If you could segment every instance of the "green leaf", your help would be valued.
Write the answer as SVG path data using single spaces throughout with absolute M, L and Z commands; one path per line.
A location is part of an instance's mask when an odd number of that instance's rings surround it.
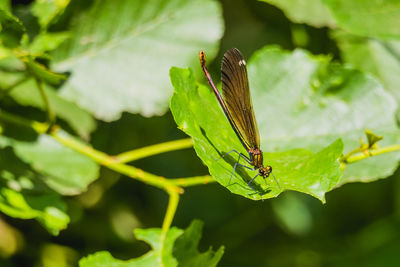
M 157 228 L 149 229 L 135 229 L 135 235 L 137 239 L 142 240 L 151 245 L 152 249 L 144 255 L 138 258 L 124 261 L 113 258 L 108 251 L 102 251 L 88 256 L 80 260 L 79 265 L 81 267 L 105 266 L 120 267 L 135 267 L 140 266 L 140 267 L 166 266 L 170 267 L 177 266 L 177 260 L 172 255 L 172 249 L 176 239 L 182 234 L 183 230 L 173 227 L 168 232 L 164 242 L 162 252 L 160 244 L 161 233 L 161 229 Z
M 264 163 L 272 166 L 274 173 L 282 188 L 304 192 L 323 199 L 323 193 L 332 189 L 338 180 L 337 159 L 341 153 L 341 142 L 337 141 L 329 147 L 325 147 L 338 138 L 343 139 L 346 153 L 359 147 L 359 138 L 364 136 L 364 129 L 371 129 L 375 134 L 385 136 L 379 145 L 398 144 L 399 134 L 393 115 L 397 107 L 391 96 L 387 94 L 376 80 L 353 69 L 330 62 L 328 57 L 311 55 L 301 50 L 286 52 L 274 47 L 267 47 L 255 53 L 248 65 L 249 77 L 253 103 L 261 138 L 261 147 L 264 151 Z M 212 176 L 223 185 L 227 186 L 237 155 L 232 154 L 218 160 L 224 154 L 233 149 L 246 153 L 222 112 L 209 86 L 197 85 L 190 71 L 173 68 L 170 75 L 176 91 L 171 101 L 171 109 L 178 126 L 194 139 L 194 146 L 198 155 L 208 167 Z M 370 181 L 387 176 L 396 169 L 400 153 L 392 153 L 374 157 L 347 166 L 340 183 L 352 181 Z M 256 173 L 239 168 L 239 173 L 235 173 L 228 189 L 233 192 L 251 198 L 260 199 L 246 184 Z M 255 179 L 260 191 L 270 190 L 263 198 L 276 196 L 280 191 L 270 176 L 268 182 L 269 186 L 265 186 L 261 178 Z M 315 154 L 303 149 L 287 151 L 294 148 L 306 148 L 319 153 Z M 277 153 L 272 151 L 286 151 Z
M 197 249 L 198 245 L 201 238 L 201 234 L 203 226 L 202 222 L 198 220 L 194 220 L 181 236 L 178 238 L 174 247 L 174 255 L 178 262 L 178 266 L 191 267 L 200 267 L 204 266 L 213 267 L 217 266 L 218 263 L 222 257 L 224 252 L 224 247 L 221 246 L 216 252 L 213 251 L 211 246 L 206 252 L 200 253 Z
M 113 258 L 111 254 L 107 251 L 102 251 L 88 256 L 80 260 L 79 265 L 81 267 L 103 266 L 122 267 L 141 267 L 166 266 L 171 267 L 178 266 L 193 267 L 197 266 L 200 267 L 205 266 L 209 267 L 216 266 L 223 254 L 223 246 L 214 253 L 211 248 L 206 252 L 201 253 L 196 250 L 201 236 L 202 224 L 199 220 L 194 220 L 188 228 L 184 231 L 175 227 L 169 229 L 162 247 L 160 246 L 161 229 L 157 228 L 147 229 L 135 229 L 134 233 L 138 240 L 143 240 L 151 246 L 152 250 L 137 258 L 125 261 Z
M 4 136 L 0 136 L 0 147 L 12 146 L 17 156 L 32 167 L 32 169 L 43 175 L 43 182 L 58 193 L 65 195 L 73 195 L 78 194 L 86 190 L 88 185 L 93 181 L 98 178 L 99 172 L 99 166 L 91 159 L 69 148 L 63 146 L 48 135 L 39 135 L 36 141 L 24 141 Z M 20 134 L 24 134 L 19 132 L 12 135 Z
M 296 50 L 292 53 L 284 52 L 274 48 L 265 48 L 256 53 L 249 63 L 249 77 L 252 90 L 255 109 L 261 135 L 268 142 L 262 142 L 263 146 L 266 151 L 287 149 L 297 147 L 305 147 L 317 151 L 339 137 L 343 139 L 345 154 L 359 146 L 359 140 L 367 129 L 384 138 L 378 145 L 383 146 L 400 143 L 400 134 L 394 116 L 397 106 L 392 96 L 385 91 L 381 85 L 373 78 L 349 67 L 330 62 L 330 58 L 322 56 L 315 57 L 301 50 Z M 395 152 L 377 156 L 347 166 L 339 183 L 344 183 L 352 181 L 371 181 L 391 175 L 397 167 L 400 153 Z
M 7 11 L 7 12 L 11 12 L 11 1 L 9 0 L 4 0 L 0 1 L 0 9 Z
M 343 145 L 340 139 L 316 154 L 306 149 L 298 149 L 282 152 L 264 153 L 264 157 L 273 168 L 273 172 L 279 182 L 279 186 L 271 176 L 266 186 L 262 180 L 259 176 L 253 186 L 259 193 L 254 192 L 247 184 L 255 175 L 255 171 L 248 171 L 242 168 L 233 174 L 232 181 L 228 187 L 233 167 L 237 159 L 237 155 L 226 155 L 223 160 L 218 160 L 223 155 L 234 148 L 242 153 L 246 153 L 219 107 L 214 95 L 208 87 L 201 85 L 197 86 L 194 78 L 190 70 L 171 68 L 170 75 L 175 91 L 171 101 L 171 110 L 175 120 L 180 128 L 192 137 L 194 141 L 194 147 L 198 155 L 208 167 L 211 174 L 219 183 L 228 188 L 232 192 L 255 200 L 276 197 L 283 189 L 300 191 L 314 196 L 323 201 L 325 192 L 331 190 L 337 183 L 341 174 L 338 159 L 343 151 Z M 263 138 L 262 147 L 265 142 Z
M 45 66 L 39 63 L 30 57 L 25 57 L 24 60 L 28 70 L 32 75 L 45 82 L 52 85 L 57 85 L 61 83 L 62 81 L 66 79 L 66 75 L 56 73 L 50 70 Z
M 350 1 L 346 0 L 323 0 L 325 4 L 329 7 L 338 25 L 345 30 L 353 34 L 362 36 L 377 37 L 387 39 L 400 39 L 400 29 L 399 25 L 400 21 L 400 2 L 397 0 L 387 0 L 383 1 L 379 0 L 354 0 Z
M 49 25 L 55 22 L 56 22 L 57 18 L 63 13 L 65 9 L 68 5 L 70 1 L 71 0 L 35 0 L 32 6 L 31 10 L 33 14 L 37 17 L 38 17 L 39 24 L 40 24 L 42 28 L 46 29 Z
M 19 19 L 14 16 L 10 13 L 2 9 L 0 9 L 0 46 L 1 44 L 7 47 L 13 48 L 19 46 L 21 38 L 25 32 L 25 28 L 19 20 Z
M 9 58 L 13 56 L 13 54 L 11 50 L 3 46 L 0 46 L 0 60 L 3 60 Z
M 337 41 L 341 54 L 341 55 L 345 62 L 349 63 L 356 68 L 369 73 L 373 75 L 382 82 L 386 90 L 396 97 L 397 103 L 400 103 L 400 41 L 386 41 L 386 42 L 368 38 L 357 37 L 340 31 L 334 31 L 333 36 Z
M 81 136 L 88 139 L 89 134 L 95 129 L 96 125 L 95 121 L 89 113 L 81 109 L 74 103 L 70 102 L 59 96 L 55 89 L 48 85 L 44 84 L 43 87 L 49 102 L 50 106 L 57 116 L 58 117 L 64 120 Z M 9 94 L 19 105 L 30 106 L 45 110 L 45 106 L 42 98 L 33 79 L 31 79 L 14 88 Z
M 41 175 L 32 170 L 29 166 L 21 161 L 12 153 L 11 149 L 0 149 L 0 211 L 12 217 L 24 219 L 37 219 L 52 235 L 57 235 L 59 231 L 65 229 L 70 220 L 68 216 L 65 212 L 66 206 L 61 200 L 59 195 L 49 190 L 40 184 Z
M 70 37 L 70 33 L 66 32 L 49 33 L 45 32 L 47 33 L 41 33 L 37 36 L 35 37 L 34 41 L 30 44 L 29 49 L 32 55 L 37 56 L 43 54 L 44 52 L 51 51 L 55 49 L 61 45 L 61 43 L 62 43 Z
M 311 25 L 315 27 L 325 27 L 323 26 L 331 27 L 335 27 L 335 21 L 328 7 L 324 5 L 323 0 L 287 0 L 283 1 L 277 0 L 258 0 L 261 1 L 266 2 L 279 8 L 282 9 L 285 14 L 288 18 L 294 22 L 299 23 L 305 23 Z
M 189 65 L 198 66 L 197 55 L 201 48 L 206 49 L 212 55 L 217 54 L 218 40 L 222 37 L 223 25 L 220 5 L 215 0 L 181 0 L 161 1 L 124 0 L 118 1 L 108 0 L 100 1 L 96 0 L 90 10 L 80 16 L 76 16 L 70 30 L 74 37 L 68 40 L 53 53 L 55 61 L 54 66 L 58 72 L 72 71 L 72 74 L 61 90 L 63 96 L 91 112 L 98 118 L 108 121 L 118 119 L 122 112 L 140 113 L 146 116 L 163 114 L 168 108 L 168 102 L 171 95 L 172 89 L 168 80 L 168 71 L 171 65 L 185 66 Z

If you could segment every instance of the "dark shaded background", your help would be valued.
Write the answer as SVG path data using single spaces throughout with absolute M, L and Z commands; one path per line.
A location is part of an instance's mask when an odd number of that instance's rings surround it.
M 287 192 L 275 199 L 257 203 L 232 194 L 217 183 L 185 189 L 185 193 L 182 197 L 172 225 L 185 229 L 194 218 L 204 221 L 204 231 L 199 250 L 206 250 L 210 244 L 214 247 L 225 246 L 225 253 L 219 266 L 399 266 L 400 238 L 400 184 L 396 174 L 386 179 L 368 184 L 348 184 L 327 194 L 327 202 L 324 206 L 316 199 L 300 193 Z M 132 232 L 133 227 L 160 227 L 166 210 L 167 196 L 163 191 L 119 175 L 103 168 L 100 179 L 90 186 L 90 190 L 81 196 L 67 198 L 72 221 L 67 230 L 62 231 L 58 237 L 53 237 L 35 221 L 15 219 L 1 214 L 2 218 L 21 232 L 24 242 L 24 248 L 9 259 L 0 260 L 0 266 L 51 266 L 42 259 L 65 256 L 73 267 L 82 256 L 101 250 L 109 250 L 116 258 L 127 259 L 139 256 L 149 250 L 148 245 L 134 239 Z M 247 59 L 258 49 L 268 44 L 276 44 L 290 50 L 300 46 L 316 54 L 332 54 L 335 60 L 341 61 L 335 42 L 330 39 L 326 28 L 319 29 L 290 22 L 279 9 L 258 1 L 233 0 L 221 0 L 226 29 L 217 58 L 209 69 L 218 78 L 220 59 L 228 48 L 238 47 Z M 115 154 L 131 149 L 186 137 L 184 133 L 178 130 L 170 112 L 161 117 L 145 118 L 138 115 L 124 114 L 120 120 L 112 123 L 99 123 L 91 138 L 94 147 L 110 154 Z M 196 156 L 192 148 L 139 160 L 134 165 L 145 170 L 168 177 L 181 177 L 207 174 L 207 169 Z M 13 1 L 14 7 L 29 1 Z M 278 210 L 284 210 L 285 215 L 279 214 Z

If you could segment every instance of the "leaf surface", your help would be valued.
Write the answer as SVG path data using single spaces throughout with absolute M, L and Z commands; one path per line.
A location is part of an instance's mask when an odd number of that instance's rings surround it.
M 347 165 L 342 178 L 339 170 L 338 159 L 342 153 L 342 141 L 334 141 L 339 138 L 343 140 L 345 154 L 359 146 L 359 138 L 363 137 L 365 129 L 371 129 L 373 133 L 385 136 L 380 145 L 393 144 L 399 142 L 399 133 L 394 117 L 396 105 L 393 99 L 376 80 L 353 69 L 331 62 L 329 57 L 310 55 L 302 50 L 287 52 L 274 47 L 266 47 L 256 52 L 249 62 L 248 69 L 252 98 L 260 132 L 261 146 L 264 152 L 264 164 L 271 165 L 281 188 L 305 192 L 324 201 L 324 193 L 340 184 L 352 181 L 370 181 L 390 175 L 396 168 L 400 153 L 391 153 L 369 158 L 363 161 Z M 246 154 L 234 132 L 230 127 L 210 88 L 196 83 L 192 73 L 188 70 L 173 68 L 170 74 L 175 90 L 171 103 L 171 109 L 178 126 L 194 139 L 194 146 L 198 155 L 208 167 L 212 176 L 224 186 L 228 185 L 234 165 L 238 158 L 237 153 L 232 153 L 220 159 L 222 155 L 234 149 Z M 234 173 L 230 184 L 227 188 L 232 192 L 254 199 L 261 199 L 259 195 L 246 185 L 257 172 L 240 168 Z M 257 191 L 263 193 L 262 199 L 276 196 L 282 191 L 270 176 L 266 185 L 259 176 L 256 180 Z
M 4 136 L 0 137 L 0 147 L 12 146 L 17 156 L 32 167 L 32 169 L 43 175 L 43 182 L 58 193 L 64 195 L 73 195 L 78 194 L 86 190 L 88 185 L 93 181 L 98 178 L 99 172 L 99 166 L 91 159 L 73 150 L 62 145 L 49 136 L 45 135 L 39 135 L 36 140 L 26 140 L 16 139 Z
M 70 220 L 66 212 L 66 206 L 62 201 L 60 196 L 46 187 L 41 181 L 42 175 L 31 169 L 29 165 L 25 164 L 12 153 L 11 149 L 0 149 L 0 211 L 12 217 L 23 219 L 35 219 L 41 223 L 51 234 L 56 235 L 62 230 L 66 228 Z
M 195 250 L 201 235 L 201 222 L 195 221 L 184 231 L 175 227 L 170 228 L 164 241 L 162 250 L 160 245 L 161 229 L 157 228 L 145 229 L 135 229 L 134 233 L 137 239 L 142 240 L 149 244 L 152 249 L 145 254 L 137 258 L 125 261 L 114 258 L 108 251 L 101 251 L 88 256 L 80 260 L 79 265 L 81 267 L 105 266 L 118 267 L 140 267 L 166 266 L 170 267 L 179 266 L 191 267 L 196 266 L 215 266 L 222 256 L 223 250 L 221 247 L 215 254 L 210 250 L 204 253 L 200 253 Z M 187 255 L 195 256 L 192 260 L 188 262 Z M 177 240 L 178 236 L 181 239 Z
M 379 0 L 354 0 L 350 1 L 346 0 L 323 0 L 325 4 L 329 7 L 339 27 L 355 35 L 381 38 L 386 39 L 400 39 L 400 27 L 398 26 L 400 23 L 400 2 L 396 0 L 387 0 L 383 1 Z
M 74 34 L 72 38 L 68 40 L 53 53 L 55 61 L 53 65 L 56 71 L 69 71 L 73 73 L 60 91 L 63 96 L 91 112 L 99 119 L 109 121 L 118 119 L 122 112 L 140 113 L 146 116 L 159 115 L 164 113 L 167 109 L 172 90 L 168 80 L 168 71 L 171 65 L 185 66 L 197 64 L 197 52 L 202 48 L 207 49 L 213 56 L 216 52 L 218 41 L 221 37 L 223 28 L 220 7 L 214 0 L 191 0 L 187 1 L 179 0 L 166 1 L 158 0 L 153 1 L 129 0 L 118 1 L 106 0 L 104 1 L 94 1 L 92 8 L 81 16 L 77 16 L 70 29 Z
M 294 22 L 299 23 L 305 23 L 311 25 L 315 27 L 325 27 L 323 26 L 331 27 L 335 27 L 335 21 L 329 9 L 323 2 L 323 0 L 288 0 L 284 1 L 276 0 L 258 0 L 261 1 L 266 2 L 279 8 L 282 9 L 285 14 L 288 18 Z

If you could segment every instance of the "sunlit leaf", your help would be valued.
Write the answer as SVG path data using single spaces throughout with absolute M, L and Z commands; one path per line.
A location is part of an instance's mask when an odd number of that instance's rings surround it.
M 56 72 L 72 71 L 72 75 L 61 90 L 62 95 L 94 114 L 97 118 L 109 121 L 117 119 L 123 111 L 138 113 L 147 116 L 163 114 L 168 108 L 168 102 L 172 92 L 171 86 L 168 80 L 168 71 L 171 65 L 185 66 L 190 65 L 197 66 L 197 52 L 204 47 L 212 56 L 216 53 L 218 41 L 221 37 L 223 28 L 220 7 L 214 0 L 187 0 L 154 1 L 126 0 L 120 1 L 106 0 L 104 1 L 94 1 L 92 8 L 81 16 L 76 17 L 70 29 L 74 33 L 74 37 L 67 41 L 54 52 L 54 65 Z
M 50 51 L 55 49 L 62 43 L 67 39 L 70 37 L 70 33 L 66 32 L 59 32 L 55 33 L 42 33 L 35 37 L 35 38 L 29 47 L 30 52 L 34 55 L 39 55 L 45 52 Z
M 344 61 L 361 70 L 370 73 L 380 80 L 384 86 L 396 99 L 398 104 L 400 101 L 400 41 L 380 41 L 375 39 L 359 37 L 348 34 L 341 31 L 337 31 L 332 35 L 336 38 L 342 57 Z
M 384 136 L 381 146 L 397 143 L 399 138 L 399 132 L 394 119 L 396 104 L 390 95 L 386 93 L 377 81 L 353 69 L 330 62 L 328 57 L 312 56 L 301 50 L 296 50 L 292 53 L 283 51 L 274 47 L 267 47 L 255 53 L 248 65 L 250 85 L 252 93 L 252 97 L 261 137 L 261 147 L 264 152 L 264 163 L 272 166 L 273 172 L 282 188 L 304 192 L 323 199 L 324 192 L 331 190 L 338 180 L 337 159 L 342 152 L 339 141 L 326 148 L 330 143 L 339 138 L 343 139 L 346 153 L 360 146 L 359 139 L 364 136 L 364 130 L 371 129 L 375 134 Z M 178 126 L 194 138 L 194 146 L 198 155 L 209 168 L 211 175 L 224 186 L 228 185 L 233 166 L 237 159 L 237 154 L 231 154 L 219 160 L 223 154 L 233 149 L 245 152 L 219 107 L 215 98 L 208 86 L 196 85 L 193 75 L 187 70 L 171 69 L 171 79 L 175 88 L 175 93 L 171 101 L 171 109 Z M 370 181 L 390 175 L 396 169 L 400 153 L 392 153 L 369 158 L 363 161 L 348 165 L 339 183 L 353 181 Z M 259 199 L 259 195 L 253 193 L 246 183 L 256 174 L 240 168 L 238 173 L 233 174 L 232 184 L 227 187 L 232 192 Z M 280 191 L 271 176 L 266 187 L 261 178 L 257 178 L 257 184 L 262 191 L 271 190 L 263 198 L 276 196 Z M 299 150 L 285 151 L 293 148 L 303 148 Z M 315 154 L 304 149 L 308 149 L 319 153 Z
M 325 0 L 287 0 L 283 1 L 277 0 L 259 0 L 276 6 L 283 10 L 283 11 L 288 18 L 294 22 L 299 23 L 305 23 L 317 27 L 325 27 L 323 26 L 334 27 L 335 25 L 335 21 L 329 9 L 323 2 Z
M 283 152 L 264 152 L 265 162 L 272 166 L 274 174 L 278 180 L 279 185 L 270 176 L 267 185 L 262 181 L 262 177 L 258 177 L 252 186 L 259 192 L 257 193 L 246 184 L 258 173 L 241 168 L 233 174 L 232 183 L 228 186 L 232 172 L 233 166 L 239 157 L 235 154 L 226 155 L 224 159 L 220 159 L 222 155 L 235 148 L 242 153 L 246 153 L 219 107 L 214 95 L 208 87 L 201 85 L 197 85 L 190 70 L 172 68 L 170 74 L 175 91 L 171 101 L 171 110 L 179 127 L 194 139 L 194 147 L 198 155 L 208 167 L 211 174 L 218 182 L 234 193 L 253 199 L 263 199 L 275 197 L 281 193 L 283 189 L 300 191 L 314 196 L 323 201 L 325 193 L 333 188 L 338 181 L 341 174 L 338 159 L 343 151 L 343 145 L 340 139 L 316 154 L 306 149 L 296 149 Z M 262 145 L 266 139 L 262 139 Z
M 398 26 L 400 22 L 400 2 L 397 0 L 387 0 L 383 1 L 379 0 L 354 0 L 350 1 L 346 0 L 322 0 L 328 6 L 334 17 L 338 25 L 343 29 L 353 34 L 363 36 L 384 38 L 385 39 L 400 39 L 400 27 Z
M 43 86 L 51 108 L 59 118 L 64 120 L 81 136 L 87 138 L 90 132 L 94 130 L 96 125 L 94 120 L 90 114 L 77 106 L 76 104 L 66 100 L 58 95 L 54 88 L 45 84 Z M 19 105 L 30 106 L 45 110 L 45 106 L 42 98 L 33 79 L 31 79 L 14 88 L 9 94 Z
M 400 133 L 395 120 L 395 114 L 397 106 L 394 100 L 375 79 L 356 70 L 330 62 L 330 58 L 322 56 L 316 57 L 297 49 L 292 53 L 285 52 L 272 48 L 267 48 L 256 53 L 249 62 L 249 73 L 250 85 L 254 89 L 253 97 L 256 114 L 261 134 L 267 141 L 263 144 L 267 151 L 280 150 L 284 148 L 303 147 L 316 151 L 338 138 L 342 138 L 344 145 L 344 154 L 359 146 L 359 139 L 365 136 L 365 130 L 369 129 L 376 134 L 385 138 L 378 144 L 382 146 L 395 144 L 400 141 Z M 371 181 L 389 176 L 397 167 L 400 153 L 389 153 L 348 165 L 344 172 L 340 183 L 352 181 Z
M 58 16 L 60 16 L 64 11 L 68 4 L 69 4 L 70 0 L 35 0 L 33 4 L 31 9 L 33 14 L 37 17 L 38 17 L 39 24 L 40 24 L 42 28 L 47 28 L 50 24 L 55 22 Z

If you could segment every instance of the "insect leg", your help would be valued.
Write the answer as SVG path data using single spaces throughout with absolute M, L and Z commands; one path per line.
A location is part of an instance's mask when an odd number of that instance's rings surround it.
M 227 186 L 229 186 L 231 182 L 232 177 L 235 171 L 237 166 L 239 163 L 240 157 L 240 153 L 236 163 L 235 164 L 229 180 L 229 182 Z M 233 152 L 233 150 L 231 151 L 228 153 Z
M 218 161 L 225 156 L 233 152 L 237 153 L 240 157 L 244 159 L 248 164 L 252 165 L 252 163 L 251 163 L 249 158 L 245 155 L 241 153 L 234 149 L 230 151 L 221 156 L 217 161 Z
M 281 189 L 281 188 L 276 178 L 272 172 L 271 173 L 274 179 L 277 184 L 279 189 Z M 264 180 L 265 180 L 265 179 L 264 178 Z
M 232 177 L 235 171 L 237 166 L 240 166 L 246 168 L 250 170 L 254 170 L 253 168 L 243 165 L 239 163 L 240 157 L 240 153 L 237 161 L 234 166 L 233 170 L 231 174 L 229 182 L 227 186 L 229 186 L 231 182 Z
M 253 191 L 258 192 L 251 186 L 252 182 L 256 179 L 255 178 L 259 176 L 259 173 L 256 174 L 258 175 L 255 175 L 248 183 L 248 185 Z

